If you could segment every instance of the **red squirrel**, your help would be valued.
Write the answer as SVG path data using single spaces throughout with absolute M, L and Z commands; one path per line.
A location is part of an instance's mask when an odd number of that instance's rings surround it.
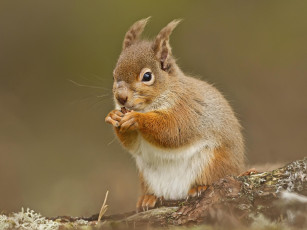
M 182 72 L 172 54 L 169 39 L 171 33 L 180 21 L 174 20 L 161 30 L 153 41 L 141 40 L 140 36 L 149 18 L 138 21 L 131 26 L 124 38 L 122 50 L 113 73 L 114 77 L 113 91 L 115 104 L 115 109 L 108 114 L 105 121 L 113 125 L 116 134 L 120 142 L 132 155 L 136 161 L 142 188 L 142 194 L 137 203 L 137 210 L 147 209 L 155 207 L 157 200 L 162 197 L 167 200 L 176 200 L 199 194 L 215 181 L 228 175 L 238 175 L 244 167 L 244 143 L 241 131 L 241 126 L 230 105 L 221 93 L 214 87 L 206 82 L 192 77 Z

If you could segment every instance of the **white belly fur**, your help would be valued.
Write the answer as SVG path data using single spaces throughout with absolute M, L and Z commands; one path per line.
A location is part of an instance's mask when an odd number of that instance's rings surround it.
M 189 190 L 198 176 L 202 173 L 203 169 L 208 163 L 212 157 L 212 154 L 215 143 L 207 141 L 200 141 L 189 146 L 171 150 L 167 150 L 156 147 L 149 143 L 141 137 L 139 137 L 138 144 L 132 153 L 136 159 L 136 163 L 140 171 L 143 175 L 145 181 L 153 194 L 160 198 L 162 196 L 166 199 L 174 200 L 177 199 L 182 199 L 186 198 Z

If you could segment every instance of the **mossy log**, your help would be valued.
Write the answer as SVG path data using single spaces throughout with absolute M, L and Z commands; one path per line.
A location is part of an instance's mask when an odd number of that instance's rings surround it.
M 87 218 L 57 217 L 51 219 L 63 222 L 73 222 L 77 220 L 86 220 L 89 224 L 103 227 L 112 226 L 125 226 L 129 228 L 133 228 L 145 226 L 159 227 L 197 225 L 202 224 L 224 224 L 228 226 L 247 226 L 251 224 L 254 217 L 260 215 L 272 221 L 276 221 L 289 218 L 289 210 L 296 211 L 303 213 L 303 217 L 299 215 L 291 216 L 293 224 L 299 226 L 307 224 L 307 211 L 306 207 L 307 185 L 307 157 L 302 160 L 295 161 L 281 168 L 267 172 L 261 172 L 243 176 L 235 177 L 227 177 L 220 180 L 211 186 L 198 197 L 179 201 L 163 201 L 159 203 L 157 208 L 147 211 L 138 213 L 132 212 L 118 215 L 104 216 L 97 225 L 98 214 Z M 295 202 L 293 207 L 293 202 L 289 203 L 289 199 Z

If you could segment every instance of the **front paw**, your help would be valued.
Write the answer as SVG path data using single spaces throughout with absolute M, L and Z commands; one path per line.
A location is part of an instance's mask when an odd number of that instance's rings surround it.
M 121 132 L 125 132 L 129 130 L 132 131 L 137 129 L 138 127 L 137 117 L 138 113 L 133 111 L 129 112 L 127 112 L 121 119 L 119 123 L 119 131 Z
M 149 209 L 153 209 L 155 206 L 157 202 L 158 198 L 154 195 L 150 195 L 146 194 L 148 195 L 144 195 L 139 198 L 136 206 L 138 212 L 139 211 L 148 211 Z
M 113 110 L 106 116 L 105 121 L 106 122 L 114 126 L 115 127 L 119 127 L 120 122 L 124 116 L 124 115 L 121 111 L 117 110 Z

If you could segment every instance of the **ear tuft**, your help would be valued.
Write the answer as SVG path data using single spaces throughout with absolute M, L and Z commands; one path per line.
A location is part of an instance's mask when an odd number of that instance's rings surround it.
M 161 67 L 163 70 L 167 70 L 170 68 L 170 64 L 168 60 L 171 54 L 171 48 L 169 44 L 169 38 L 172 32 L 181 21 L 181 19 L 177 19 L 172 21 L 165 27 L 160 31 L 155 40 L 152 48 L 157 58 L 161 63 Z
M 134 23 L 126 33 L 125 36 L 123 43 L 123 49 L 125 49 L 130 46 L 138 40 L 144 29 L 147 23 L 150 18 L 149 16 L 148 18 L 142 19 Z
M 168 41 L 170 36 L 172 32 L 179 23 L 180 23 L 181 19 L 177 19 L 172 21 L 165 27 L 161 30 L 157 36 L 153 46 L 154 53 L 155 51 L 156 53 L 164 41 Z

